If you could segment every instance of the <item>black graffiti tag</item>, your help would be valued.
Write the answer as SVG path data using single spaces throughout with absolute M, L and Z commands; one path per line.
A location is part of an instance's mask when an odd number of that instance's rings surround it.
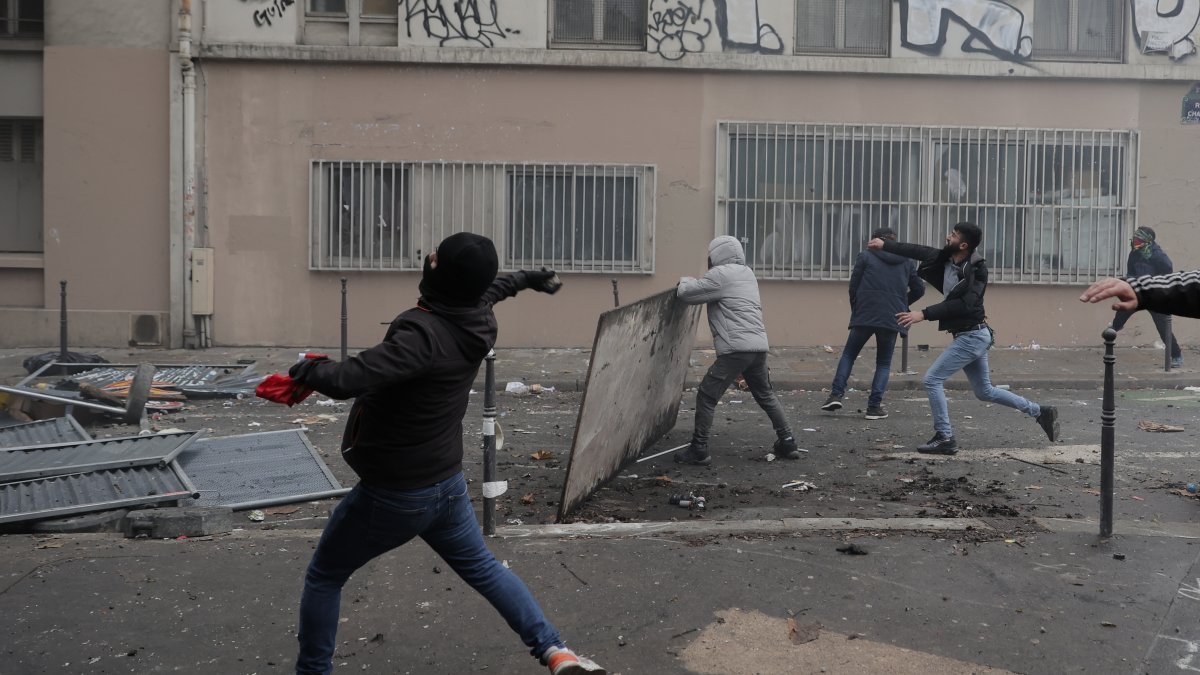
M 505 39 L 508 32 L 517 33 L 518 31 L 505 29 L 500 25 L 498 13 L 498 2 L 494 0 L 483 2 L 476 0 L 405 0 L 405 17 L 408 35 L 412 37 L 414 23 L 418 24 L 426 36 L 440 40 L 439 46 L 457 42 L 470 42 L 486 47 L 493 47 L 496 39 Z
M 704 52 L 705 41 L 712 32 L 712 21 L 703 17 L 706 0 L 652 0 L 650 8 L 650 18 L 647 30 L 648 36 L 653 43 L 652 51 L 669 60 L 680 60 L 690 53 Z
M 272 26 L 274 20 L 282 17 L 287 9 L 295 3 L 295 0 L 271 0 L 270 6 L 264 9 L 256 10 L 253 14 L 253 20 L 256 27 Z

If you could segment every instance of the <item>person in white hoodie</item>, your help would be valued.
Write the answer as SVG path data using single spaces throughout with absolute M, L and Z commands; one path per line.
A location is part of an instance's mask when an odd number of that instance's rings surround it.
M 707 314 L 717 356 L 716 362 L 709 368 L 698 389 L 693 437 L 688 447 L 675 453 L 674 461 L 687 464 L 706 465 L 711 463 L 708 445 L 716 403 L 739 374 L 743 376 L 756 402 L 767 414 L 777 435 L 773 448 L 777 455 L 790 459 L 799 459 L 801 455 L 780 403 L 773 392 L 766 363 L 768 344 L 757 279 L 746 263 L 742 244 L 733 236 L 719 236 L 709 243 L 708 271 L 702 278 L 682 277 L 677 288 L 677 298 L 689 304 L 707 304 Z

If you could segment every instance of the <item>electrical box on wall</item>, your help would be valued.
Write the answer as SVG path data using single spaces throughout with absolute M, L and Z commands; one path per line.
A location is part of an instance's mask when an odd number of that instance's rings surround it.
M 192 255 L 191 281 L 192 315 L 213 315 L 213 266 L 214 248 L 194 248 Z

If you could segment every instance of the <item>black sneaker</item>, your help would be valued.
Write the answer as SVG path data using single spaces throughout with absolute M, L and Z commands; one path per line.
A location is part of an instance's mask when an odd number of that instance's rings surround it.
M 793 436 L 778 439 L 774 444 L 773 450 L 776 455 L 787 459 L 796 460 L 802 458 L 802 452 L 797 446 Z
M 821 406 L 821 410 L 831 412 L 839 410 L 843 407 L 841 397 L 830 395 L 827 399 L 825 403 Z
M 918 446 L 918 452 L 928 454 L 952 455 L 957 453 L 957 444 L 954 437 L 943 435 L 941 432 L 937 432 L 928 443 Z
M 1057 408 L 1053 406 L 1042 406 L 1040 415 L 1036 418 L 1037 424 L 1043 429 L 1050 441 L 1055 442 L 1059 440 L 1060 436 L 1060 424 L 1058 418 Z
M 698 465 L 709 465 L 711 462 L 711 458 L 705 446 L 693 442 L 686 448 L 673 454 L 673 458 L 676 463 Z
M 888 414 L 882 406 L 875 406 L 873 407 L 869 406 L 864 416 L 865 419 L 870 420 L 876 420 L 888 418 Z

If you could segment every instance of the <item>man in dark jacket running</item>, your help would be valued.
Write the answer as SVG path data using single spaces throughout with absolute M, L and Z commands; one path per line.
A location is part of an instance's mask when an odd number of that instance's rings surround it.
M 604 669 L 566 649 L 558 633 L 523 582 L 493 556 L 483 541 L 462 471 L 462 422 L 479 365 L 496 342 L 497 326 L 492 305 L 526 288 L 553 293 L 553 272 L 520 272 L 497 279 L 498 257 L 491 240 L 468 232 L 449 236 L 426 258 L 418 303 L 392 321 L 381 343 L 342 362 L 320 359 L 301 361 L 288 374 L 301 384 L 336 399 L 355 398 L 342 440 L 342 455 L 361 480 L 332 513 L 307 570 L 300 606 L 296 673 L 330 674 L 339 618 L 341 589 L 352 574 L 370 560 L 419 536 L 492 605 L 553 675 L 604 673 Z
M 940 329 L 951 333 L 954 340 L 930 367 L 923 378 L 934 422 L 935 433 L 929 442 L 917 447 L 921 453 L 951 455 L 957 453 L 957 442 L 954 438 L 943 383 L 960 369 L 965 372 L 978 399 L 1017 409 L 1033 417 L 1052 442 L 1059 439 L 1058 411 L 1052 406 L 1042 406 L 991 384 L 987 353 L 993 342 L 992 332 L 986 323 L 986 314 L 983 303 L 988 277 L 987 261 L 976 251 L 982 240 L 982 229 L 971 223 L 965 222 L 955 225 L 942 249 L 875 238 L 868 242 L 868 249 L 891 252 L 920 261 L 918 275 L 944 295 L 944 301 L 919 310 L 900 312 L 896 317 L 901 326 L 910 326 L 925 320 L 938 320 Z
M 876 364 L 865 418 L 869 420 L 885 419 L 888 415 L 881 404 L 889 382 L 890 368 L 897 336 L 907 334 L 909 328 L 897 324 L 896 315 L 909 309 L 910 305 L 924 295 L 925 285 L 916 272 L 916 263 L 899 255 L 877 250 L 864 250 L 858 255 L 849 283 L 849 298 L 852 311 L 847 339 L 832 383 L 830 396 L 820 408 L 825 411 L 836 411 L 843 407 L 842 399 L 856 359 L 868 340 L 873 336 L 876 344 Z M 872 233 L 872 238 L 894 241 L 897 237 L 891 228 L 883 227 Z
M 1148 226 L 1136 229 L 1131 239 L 1131 248 L 1127 262 L 1127 278 L 1168 275 L 1173 272 L 1173 263 L 1156 241 L 1156 232 Z M 1169 344 L 1171 350 L 1172 368 L 1181 368 L 1183 364 L 1181 349 L 1170 328 L 1170 324 L 1166 313 L 1150 311 L 1150 315 L 1164 345 Z M 1120 332 L 1135 311 L 1117 311 L 1111 327 Z

